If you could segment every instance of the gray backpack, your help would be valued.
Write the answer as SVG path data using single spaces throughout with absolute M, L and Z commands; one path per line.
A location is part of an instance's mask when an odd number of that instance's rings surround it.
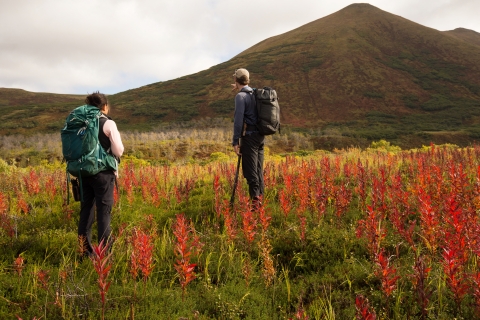
M 253 96 L 256 100 L 257 112 L 258 120 L 256 125 L 261 135 L 270 135 L 280 131 L 280 109 L 277 95 L 275 90 L 269 87 L 265 87 L 262 89 L 258 89 L 254 88 Z

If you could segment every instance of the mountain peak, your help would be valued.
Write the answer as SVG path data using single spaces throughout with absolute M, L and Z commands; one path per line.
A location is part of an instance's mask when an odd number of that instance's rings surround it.
M 368 3 L 354 3 L 348 6 L 341 9 L 336 13 L 349 13 L 356 14 L 375 13 L 382 12 L 384 11 Z
M 458 28 L 457 28 L 451 31 L 457 32 L 470 33 L 480 35 L 480 33 L 470 29 L 460 27 Z
M 351 4 L 342 9 L 343 10 L 360 9 L 378 9 L 378 8 L 368 3 L 355 3 Z
M 455 28 L 457 29 L 446 31 L 445 32 L 445 33 L 456 38 L 468 43 L 476 46 L 480 46 L 480 33 L 476 32 L 476 31 L 464 28 Z

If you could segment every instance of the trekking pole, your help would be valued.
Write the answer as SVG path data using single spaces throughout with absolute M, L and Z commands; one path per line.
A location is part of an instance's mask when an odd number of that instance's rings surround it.
M 239 170 L 241 162 L 241 155 L 238 155 L 238 160 L 237 164 L 236 173 L 234 181 L 232 193 L 230 201 L 230 207 L 233 208 L 235 195 L 237 184 L 238 182 Z

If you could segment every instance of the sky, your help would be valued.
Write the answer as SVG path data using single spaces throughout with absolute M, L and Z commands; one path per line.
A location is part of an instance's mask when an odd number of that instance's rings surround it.
M 291 30 L 340 10 L 355 2 L 340 0 L 181 0 L 0 0 L 0 87 L 22 89 L 35 92 L 86 94 L 96 91 L 112 94 L 161 81 L 165 81 L 201 71 L 228 60 L 262 40 Z M 462 27 L 480 32 L 480 0 L 376 0 L 367 2 L 381 9 L 434 29 L 444 31 Z

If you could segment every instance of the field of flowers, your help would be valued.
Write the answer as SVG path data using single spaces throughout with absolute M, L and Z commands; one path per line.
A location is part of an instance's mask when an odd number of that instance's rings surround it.
M 229 204 L 236 167 L 236 160 L 223 157 L 209 163 L 177 165 L 152 165 L 145 161 L 132 158 L 123 161 L 112 217 L 114 243 L 110 252 L 98 243 L 95 259 L 80 259 L 77 232 L 79 203 L 68 199 L 64 167 L 59 163 L 20 168 L 0 162 L 0 319 L 343 319 L 472 319 L 480 317 L 480 223 L 478 213 L 480 206 L 480 147 L 462 148 L 434 145 L 417 150 L 391 152 L 353 149 L 331 153 L 319 152 L 303 157 L 270 157 L 265 164 L 266 194 L 261 208 L 253 212 L 249 206 L 246 183 L 241 179 L 233 208 Z

